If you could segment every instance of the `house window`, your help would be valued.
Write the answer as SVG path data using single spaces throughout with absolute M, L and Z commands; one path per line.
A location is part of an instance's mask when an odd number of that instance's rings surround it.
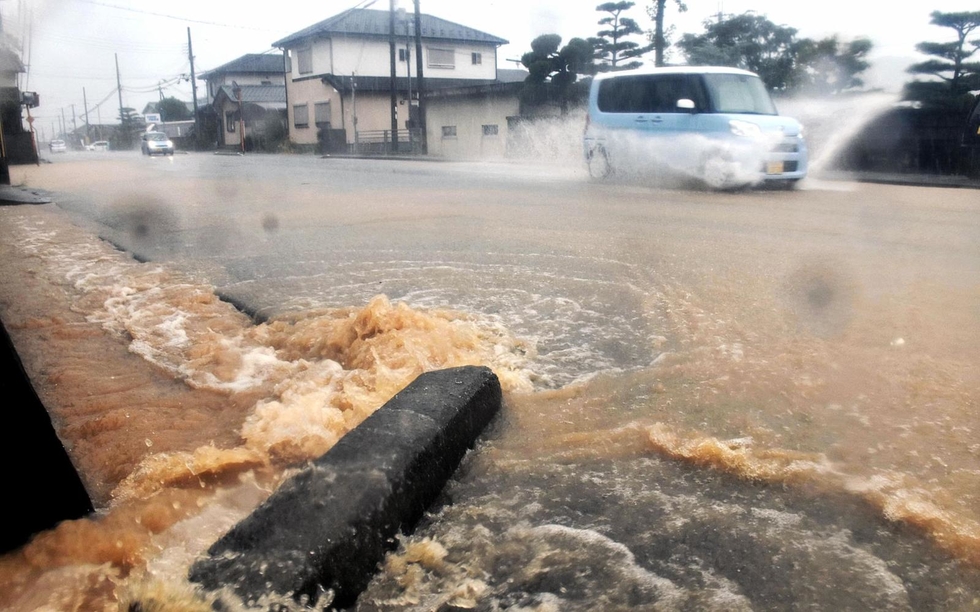
M 455 68 L 455 50 L 447 48 L 438 48 L 428 47 L 428 67 L 433 68 Z
M 305 128 L 309 127 L 309 121 L 308 104 L 293 105 L 294 123 L 294 127 L 299 128 Z
M 451 126 L 442 126 L 442 138 L 455 138 L 457 135 L 457 130 L 455 125 Z
M 236 127 L 237 121 L 235 112 L 226 112 L 225 123 L 226 121 L 226 128 L 227 132 L 236 132 Z
M 411 56 L 410 49 L 406 48 L 399 48 L 398 59 L 401 62 L 410 62 Z
M 472 64 L 475 65 L 482 65 L 482 53 L 476 52 L 472 52 L 474 53 L 471 53 Z
M 482 131 L 484 136 L 495 136 L 499 134 L 499 129 L 497 124 L 483 124 L 482 127 Z
M 330 127 L 331 117 L 331 106 L 330 102 L 321 102 L 315 103 L 314 110 L 314 116 L 315 124 L 319 127 Z
M 303 49 L 299 49 L 297 52 L 297 61 L 299 74 L 309 74 L 313 72 L 312 63 L 312 47 L 308 47 Z

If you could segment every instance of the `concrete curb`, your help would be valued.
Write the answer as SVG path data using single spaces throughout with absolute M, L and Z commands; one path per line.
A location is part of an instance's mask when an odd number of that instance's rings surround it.
M 230 586 L 248 605 L 255 605 L 262 596 L 275 593 L 305 600 L 306 604 L 342 608 L 353 605 L 388 550 L 394 549 L 397 533 L 411 530 L 433 503 L 469 448 L 501 407 L 501 388 L 495 375 L 488 368 L 470 366 L 424 373 L 295 477 L 284 483 L 268 500 L 209 548 L 208 557 L 192 565 L 189 578 L 211 591 Z M 318 602 L 321 593 L 333 591 L 333 601 Z
M 5 465 L 4 490 L 6 499 L 16 502 L 5 504 L 6 516 L 4 528 L 0 532 L 0 553 L 11 551 L 24 544 L 36 533 L 52 528 L 61 521 L 80 518 L 93 512 L 93 506 L 84 486 L 52 424 L 49 413 L 36 394 L 4 325 L 0 321 L 0 368 L 4 372 L 5 392 L 12 409 L 7 411 L 8 421 L 0 438 L 0 460 Z
M 887 173 L 861 172 L 827 171 L 814 176 L 819 180 L 863 182 L 868 183 L 923 187 L 951 188 L 980 189 L 980 180 L 962 176 Z
M 357 155 L 339 154 L 335 155 L 327 154 L 318 156 L 322 159 L 343 159 L 366 160 L 408 161 L 433 162 L 443 162 L 452 161 L 445 158 L 439 157 L 416 155 Z

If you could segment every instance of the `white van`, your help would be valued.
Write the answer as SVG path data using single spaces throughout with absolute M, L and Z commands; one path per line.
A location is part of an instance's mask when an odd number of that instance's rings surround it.
M 807 149 L 802 126 L 795 119 L 779 116 L 764 84 L 758 76 L 748 71 L 722 67 L 669 67 L 665 68 L 645 68 L 597 75 L 591 85 L 584 143 L 585 158 L 592 178 L 604 179 L 615 172 L 645 176 L 681 175 L 698 179 L 712 188 L 721 189 L 773 182 L 789 187 L 807 175 Z

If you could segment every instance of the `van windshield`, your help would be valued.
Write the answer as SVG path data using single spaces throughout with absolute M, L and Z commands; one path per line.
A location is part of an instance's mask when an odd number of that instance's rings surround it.
M 709 91 L 713 104 L 715 112 L 749 114 L 776 115 L 777 111 L 761 79 L 754 76 L 738 74 L 704 74 L 704 81 Z

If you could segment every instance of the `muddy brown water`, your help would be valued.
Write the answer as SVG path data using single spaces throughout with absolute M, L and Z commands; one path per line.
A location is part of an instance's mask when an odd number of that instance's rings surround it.
M 980 603 L 980 460 L 978 395 L 980 323 L 980 222 L 969 192 L 853 186 L 786 195 L 661 192 L 637 185 L 566 188 L 529 182 L 475 195 L 484 208 L 460 208 L 459 194 L 446 187 L 416 193 L 423 217 L 382 202 L 359 209 L 308 187 L 270 211 L 247 199 L 240 235 L 257 239 L 247 254 L 215 239 L 225 210 L 193 197 L 207 182 L 183 181 L 127 159 L 128 171 L 149 184 L 174 181 L 166 204 L 108 205 L 86 219 L 82 204 L 0 209 L 4 269 L 0 277 L 1 313 L 100 511 L 94 518 L 66 523 L 0 559 L 0 606 L 12 609 L 113 609 L 136 600 L 185 609 L 208 604 L 183 578 L 193 558 L 270 493 L 291 468 L 324 451 L 421 370 L 476 362 L 494 367 L 506 390 L 505 411 L 417 532 L 403 538 L 357 606 L 365 610 L 790 609 L 975 609 Z M 105 195 L 124 193 L 106 163 L 77 162 L 26 173 L 28 184 Z M 405 223 L 436 242 L 430 252 L 408 239 L 372 247 L 371 238 Z M 533 201 L 520 225 L 498 221 L 515 203 L 489 208 L 504 193 Z M 316 250 L 310 246 L 335 223 L 344 223 L 345 236 Z M 199 245 L 209 242 L 219 253 L 209 261 Z M 263 314 L 259 324 L 232 304 Z M 256 192 L 270 194 L 269 184 L 256 178 Z M 319 198 L 333 207 L 312 215 Z M 217 225 L 203 233 L 200 218 Z

